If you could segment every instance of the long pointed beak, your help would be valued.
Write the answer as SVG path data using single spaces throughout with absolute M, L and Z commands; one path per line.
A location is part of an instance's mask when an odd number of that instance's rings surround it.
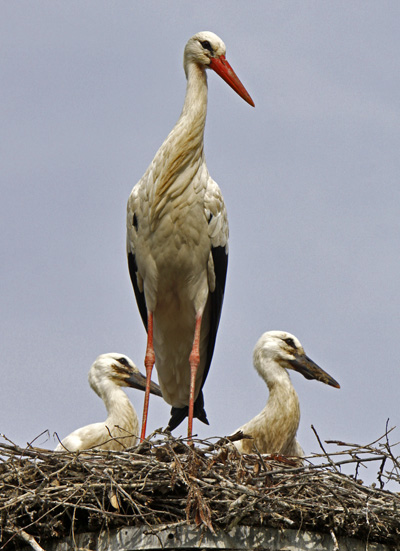
M 312 360 L 306 355 L 298 354 L 294 360 L 289 360 L 288 362 L 294 370 L 302 374 L 305 378 L 317 380 L 336 388 L 340 388 L 339 383 L 334 379 L 326 372 L 321 368 Z
M 124 380 L 127 386 L 140 390 L 145 390 L 146 386 L 146 377 L 139 372 L 138 373 L 134 373 L 128 378 Z M 151 381 L 150 384 L 150 393 L 161 397 L 162 395 L 159 385 Z
M 221 57 L 215 58 L 211 58 L 211 61 L 209 67 L 215 71 L 233 90 L 248 103 L 255 108 L 255 105 L 252 99 L 236 74 L 226 59 L 224 55 L 219 56 Z

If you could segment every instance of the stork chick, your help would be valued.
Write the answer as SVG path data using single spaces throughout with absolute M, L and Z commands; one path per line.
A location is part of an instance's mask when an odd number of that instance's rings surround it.
M 127 247 L 129 270 L 139 310 L 148 335 L 145 362 L 148 383 L 155 363 L 164 399 L 172 406 L 169 429 L 173 430 L 188 416 L 188 437 L 192 434 L 193 416 L 208 424 L 202 391 L 212 359 L 221 312 L 226 276 L 228 252 L 228 224 L 225 206 L 220 189 L 210 176 L 205 161 L 203 141 L 207 107 L 207 82 L 206 69 L 212 69 L 228 83 L 245 101 L 254 106 L 253 101 L 225 58 L 225 44 L 212 32 L 200 32 L 190 38 L 184 50 L 184 68 L 187 79 L 186 97 L 180 118 L 156 154 L 145 174 L 132 190 L 127 207 Z M 141 438 L 145 438 L 149 391 L 147 387 L 144 405 Z
M 130 387 L 142 390 L 146 389 L 146 377 L 141 374 L 131 359 L 124 355 L 116 353 L 107 353 L 99 356 L 91 367 L 88 377 L 90 386 L 103 401 L 109 414 L 105 421 L 88 425 L 74 431 L 60 442 L 54 451 L 70 451 L 87 450 L 93 448 L 100 448 L 104 450 L 119 450 L 136 445 L 139 428 L 139 422 L 137 414 L 128 397 L 121 387 Z M 157 384 L 151 381 L 150 392 L 161 397 L 161 390 Z
M 271 331 L 263 334 L 255 345 L 253 356 L 254 367 L 270 389 L 267 403 L 263 410 L 255 417 L 237 430 L 253 438 L 238 441 L 233 443 L 241 453 L 252 453 L 255 446 L 259 452 L 265 454 L 277 454 L 302 457 L 304 453 L 296 437 L 300 419 L 300 409 L 298 396 L 292 384 L 287 369 L 291 369 L 301 373 L 306 379 L 314 379 L 339 389 L 339 384 L 306 355 L 302 346 L 298 339 L 289 333 L 280 331 Z

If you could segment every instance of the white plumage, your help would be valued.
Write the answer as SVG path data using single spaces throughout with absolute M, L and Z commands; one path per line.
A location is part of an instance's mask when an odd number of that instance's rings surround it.
M 126 386 L 143 390 L 146 386 L 146 379 L 139 371 L 131 359 L 124 355 L 116 353 L 101 354 L 92 365 L 88 377 L 90 386 L 104 402 L 109 416 L 104 422 L 94 423 L 75 430 L 58 444 L 54 451 L 70 451 L 87 450 L 93 448 L 100 448 L 106 450 L 119 450 L 136 445 L 139 429 L 139 421 L 135 410 L 128 397 L 121 387 Z M 161 391 L 155 383 L 151 382 L 150 392 L 161 397 Z
M 191 435 L 193 416 L 207 423 L 202 391 L 212 358 L 222 305 L 227 265 L 228 245 L 228 227 L 227 214 L 220 189 L 208 174 L 203 147 L 203 138 L 207 107 L 207 68 L 213 69 L 248 103 L 255 105 L 225 58 L 225 46 L 221 39 L 211 32 L 201 32 L 189 39 L 184 51 L 184 67 L 187 80 L 186 98 L 180 118 L 158 151 L 149 167 L 130 195 L 127 208 L 127 248 L 130 273 L 140 313 L 148 334 L 145 362 L 148 381 L 155 362 L 164 399 L 172 406 L 169 428 L 173 429 L 188 415 L 188 434 Z M 146 391 L 141 438 L 145 436 L 148 400 Z
M 291 382 L 287 369 L 291 369 L 299 372 L 308 379 L 315 379 L 336 388 L 340 388 L 339 384 L 306 355 L 302 346 L 298 339 L 289 333 L 280 331 L 271 331 L 263 334 L 255 345 L 253 356 L 254 367 L 268 386 L 269 394 L 267 403 L 262 412 L 238 429 L 253 439 L 244 439 L 233 443 L 241 453 L 252 453 L 255 445 L 260 453 L 277 454 L 302 457 L 304 453 L 296 437 L 300 419 L 300 409 L 298 396 Z

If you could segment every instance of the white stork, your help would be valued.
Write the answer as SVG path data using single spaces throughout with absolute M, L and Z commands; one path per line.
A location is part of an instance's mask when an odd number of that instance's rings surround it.
M 300 419 L 300 410 L 298 396 L 291 382 L 287 369 L 291 369 L 300 372 L 306 379 L 314 379 L 339 389 L 339 384 L 306 355 L 302 346 L 298 339 L 289 333 L 280 331 L 271 331 L 263 334 L 255 345 L 253 356 L 254 367 L 267 384 L 269 391 L 269 395 L 267 403 L 263 410 L 255 417 L 237 430 L 253 438 L 233 442 L 241 453 L 252 453 L 255 445 L 260 453 L 275 453 L 290 456 L 302 457 L 304 453 L 296 437 Z
M 76 430 L 62 440 L 55 449 L 55 451 L 70 451 L 87 450 L 93 448 L 100 448 L 104 450 L 119 450 L 136 445 L 139 428 L 139 422 L 137 414 L 126 393 L 122 390 L 121 386 L 136 388 L 142 390 L 146 389 L 146 378 L 139 371 L 131 359 L 124 355 L 116 353 L 107 353 L 99 356 L 90 368 L 88 379 L 91 387 L 103 401 L 109 414 L 105 421 L 88 425 Z M 151 382 L 150 390 L 154 395 L 162 396 L 160 388 L 155 383 Z
M 220 189 L 209 175 L 204 155 L 203 140 L 207 106 L 207 68 L 214 69 L 250 106 L 254 103 L 225 58 L 225 44 L 212 32 L 200 32 L 190 38 L 184 50 L 184 68 L 187 79 L 186 95 L 182 112 L 176 124 L 158 151 L 144 175 L 132 190 L 127 207 L 127 249 L 130 274 L 141 316 L 148 334 L 145 362 L 148 383 L 155 362 L 163 397 L 172 407 L 168 429 L 172 430 L 188 416 L 188 437 L 192 434 L 193 415 L 208 425 L 204 404 L 202 390 L 211 363 L 221 311 L 227 267 L 228 225 L 226 210 Z M 145 437 L 149 392 L 146 388 L 141 437 Z

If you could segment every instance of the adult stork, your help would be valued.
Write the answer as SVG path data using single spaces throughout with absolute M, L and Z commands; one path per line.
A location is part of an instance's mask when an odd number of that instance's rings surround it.
M 187 80 L 186 95 L 182 112 L 176 124 L 158 151 L 144 175 L 132 190 L 127 207 L 127 249 L 130 274 L 142 320 L 147 331 L 145 362 L 148 386 L 155 362 L 163 397 L 172 407 L 168 429 L 173 430 L 188 416 L 188 437 L 192 436 L 193 416 L 208 424 L 202 390 L 211 363 L 220 317 L 226 276 L 228 252 L 228 224 L 226 210 L 220 189 L 210 176 L 205 161 L 203 141 L 207 107 L 207 82 L 206 69 L 211 68 L 226 81 L 245 101 L 254 106 L 253 101 L 225 58 L 225 44 L 212 32 L 200 32 L 189 38 L 184 51 L 184 68 Z M 146 387 L 141 436 L 145 437 L 149 392 Z
M 255 345 L 253 356 L 254 367 L 270 389 L 267 403 L 263 410 L 255 417 L 237 430 L 253 438 L 233 442 L 241 453 L 251 453 L 255 446 L 260 453 L 276 453 L 284 455 L 302 457 L 304 453 L 296 437 L 300 419 L 300 409 L 298 396 L 291 382 L 287 369 L 295 370 L 308 379 L 314 379 L 339 389 L 339 384 L 327 373 L 306 355 L 300 342 L 294 335 L 281 331 L 271 331 L 263 334 Z
M 93 448 L 100 448 L 104 450 L 121 450 L 136 444 L 139 427 L 139 421 L 135 410 L 128 397 L 121 387 L 130 387 L 144 390 L 146 386 L 146 378 L 139 371 L 131 359 L 122 354 L 115 353 L 101 354 L 90 368 L 88 379 L 91 387 L 103 401 L 108 413 L 107 419 L 103 422 L 94 423 L 83 427 L 76 430 L 62 440 L 55 449 L 55 451 L 70 451 L 87 450 Z M 151 381 L 150 392 L 158 396 L 162 395 L 159 386 Z

